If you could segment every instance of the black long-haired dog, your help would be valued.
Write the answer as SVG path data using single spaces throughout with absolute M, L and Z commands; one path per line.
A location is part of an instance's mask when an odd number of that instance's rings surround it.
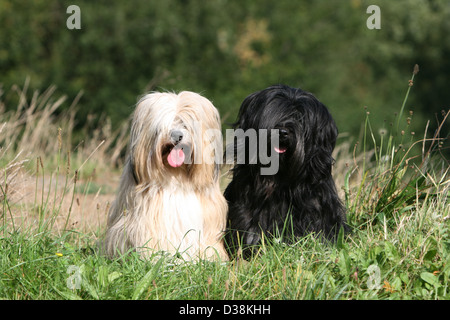
M 275 174 L 262 174 L 261 169 L 269 167 L 266 161 L 264 165 L 260 159 L 252 162 L 252 155 L 246 151 L 244 161 L 236 161 L 236 156 L 243 144 L 248 143 L 250 135 L 245 136 L 245 140 L 233 144 L 235 165 L 232 171 L 232 179 L 224 194 L 229 206 L 227 229 L 225 237 L 229 255 L 234 258 L 241 246 L 244 258 L 249 258 L 262 239 L 280 239 L 286 243 L 313 232 L 319 237 L 334 242 L 341 228 L 347 230 L 344 206 L 339 199 L 331 173 L 334 160 L 331 155 L 336 143 L 338 131 L 335 123 L 327 108 L 310 93 L 284 85 L 275 85 L 250 95 L 242 103 L 234 129 L 241 129 L 245 132 L 252 128 L 261 140 L 261 131 L 267 133 L 267 154 L 273 153 L 278 156 L 278 169 Z M 264 146 L 264 142 L 258 141 L 258 147 Z M 278 133 L 276 140 L 270 138 Z M 251 149 L 252 144 L 245 146 Z

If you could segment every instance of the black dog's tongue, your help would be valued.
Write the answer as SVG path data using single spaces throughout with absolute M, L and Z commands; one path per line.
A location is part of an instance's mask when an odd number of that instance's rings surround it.
M 279 147 L 281 148 L 275 147 L 274 148 L 274 149 L 276 152 L 281 154 L 282 153 L 286 152 L 287 149 L 285 148 Z

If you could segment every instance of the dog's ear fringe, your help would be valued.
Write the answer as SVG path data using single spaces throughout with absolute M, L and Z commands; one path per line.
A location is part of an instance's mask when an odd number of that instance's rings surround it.
M 132 159 L 130 159 L 130 170 L 136 185 L 140 184 L 139 183 L 139 182 L 138 178 L 136 174 L 135 167 L 134 163 Z

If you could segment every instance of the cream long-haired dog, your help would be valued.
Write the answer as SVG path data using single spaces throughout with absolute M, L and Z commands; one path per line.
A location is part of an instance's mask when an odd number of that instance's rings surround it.
M 117 197 L 109 212 L 106 234 L 102 244 L 103 249 L 110 257 L 134 248 L 143 255 L 148 257 L 152 252 L 161 250 L 180 254 L 186 259 L 227 259 L 222 238 L 226 225 L 227 204 L 220 190 L 219 183 L 219 165 L 222 155 L 221 123 L 218 111 L 209 100 L 194 92 L 185 91 L 178 93 L 150 93 L 141 98 L 134 113 L 126 163 L 123 172 Z

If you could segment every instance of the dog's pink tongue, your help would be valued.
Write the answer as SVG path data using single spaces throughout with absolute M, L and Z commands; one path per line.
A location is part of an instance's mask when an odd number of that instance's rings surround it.
M 282 148 L 274 147 L 275 151 L 278 153 L 282 153 L 286 152 L 287 149 L 286 148 Z
M 179 167 L 183 164 L 185 157 L 185 155 L 182 149 L 173 148 L 169 154 L 167 158 L 169 165 L 173 167 Z

